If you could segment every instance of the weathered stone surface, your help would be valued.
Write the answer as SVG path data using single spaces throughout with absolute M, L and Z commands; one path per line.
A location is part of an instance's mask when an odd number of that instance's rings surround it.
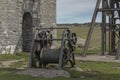
M 0 53 L 4 54 L 5 53 L 12 53 L 17 52 L 22 50 L 25 51 L 30 51 L 33 37 L 33 26 L 38 27 L 39 27 L 38 24 L 45 24 L 40 26 L 45 27 L 55 26 L 56 24 L 56 0 L 0 0 Z M 25 15 L 26 13 L 30 15 L 32 19 L 31 18 L 31 23 L 30 20 L 29 22 L 30 18 L 23 18 L 29 15 Z M 39 1 L 39 6 L 38 4 Z M 34 20 L 36 19 L 37 21 Z
M 56 77 L 63 77 L 70 78 L 70 74 L 66 71 L 62 70 L 58 70 L 46 69 L 29 69 L 25 70 L 17 72 L 17 74 L 25 75 L 29 75 L 39 77 L 51 78 Z

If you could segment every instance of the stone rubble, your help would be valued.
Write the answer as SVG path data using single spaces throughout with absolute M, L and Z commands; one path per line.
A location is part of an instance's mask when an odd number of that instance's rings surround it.
M 63 77 L 70 78 L 70 74 L 66 71 L 62 70 L 58 70 L 48 69 L 25 69 L 27 70 L 23 70 L 16 73 L 22 75 L 30 75 L 36 77 L 41 77 L 50 78 L 59 77 Z

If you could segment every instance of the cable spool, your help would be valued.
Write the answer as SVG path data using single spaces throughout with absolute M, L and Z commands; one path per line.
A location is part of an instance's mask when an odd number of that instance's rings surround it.
M 43 30 L 37 33 L 39 34 L 36 34 L 36 39 L 34 41 L 33 50 L 32 48 L 31 57 L 31 66 L 32 68 L 36 68 L 40 67 L 42 68 L 46 67 L 47 64 L 53 64 L 51 63 L 58 64 L 58 69 L 62 69 L 69 61 L 71 65 L 71 67 L 74 67 L 75 66 L 75 62 L 74 53 L 76 47 L 75 47 L 77 40 L 77 35 L 74 33 L 70 33 L 72 32 L 68 29 L 64 29 L 63 33 L 62 34 L 62 38 L 60 39 L 53 39 L 52 36 L 51 32 L 48 30 Z M 61 41 L 61 47 L 57 49 L 51 49 L 50 47 L 52 44 L 53 40 L 56 40 Z
M 58 63 L 59 62 L 59 58 L 60 54 L 59 55 L 60 49 L 47 49 L 43 48 L 41 52 L 41 58 L 40 56 L 41 62 L 45 65 L 47 65 L 49 63 Z

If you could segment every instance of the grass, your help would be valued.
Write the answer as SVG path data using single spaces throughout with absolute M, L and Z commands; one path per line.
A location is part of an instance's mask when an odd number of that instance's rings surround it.
M 20 59 L 23 61 L 20 61 L 13 63 L 10 65 L 9 64 L 10 68 L 19 68 L 23 66 L 24 65 L 29 65 L 28 61 L 29 63 L 29 54 L 27 53 L 20 53 L 18 54 L 13 54 L 15 55 L 11 54 L 0 54 L 0 64 L 1 66 L 3 61 L 4 62 L 5 61 L 17 60 L 21 60 Z M 4 68 L 4 66 L 1 67 Z M 1 61 L 2 61 L 2 62 L 1 62 Z
M 90 47 L 95 47 L 100 48 L 101 46 L 101 41 L 100 43 L 101 39 L 101 28 L 99 27 L 94 27 L 94 29 L 91 40 L 90 45 Z M 75 32 L 76 33 L 78 38 L 86 39 L 88 33 L 89 27 L 83 27 L 85 26 L 81 27 L 72 27 L 70 28 L 71 32 Z M 58 30 L 58 37 L 60 37 L 63 30 Z
M 88 54 L 94 54 L 102 52 L 101 51 L 101 28 L 99 26 L 95 26 L 94 29 L 90 43 L 89 47 Z M 88 27 L 82 26 L 84 27 L 72 27 L 70 28 L 71 32 L 76 32 L 78 38 L 86 39 L 88 33 L 89 27 Z M 79 56 L 80 53 L 80 56 L 83 51 L 83 48 L 78 48 L 76 51 L 76 52 Z M 58 30 L 58 36 L 60 39 L 61 34 L 63 30 Z
M 108 74 L 111 74 L 114 73 L 114 74 L 117 74 L 120 73 L 120 70 L 117 69 L 117 67 L 120 67 L 120 63 L 112 63 L 112 62 L 91 62 L 91 61 L 81 61 L 79 63 L 77 62 L 81 69 L 82 68 L 84 71 L 97 71 L 101 73 L 106 73 L 107 74 L 108 73 Z M 81 63 L 79 64 L 79 63 Z
M 119 80 L 120 78 L 119 74 L 120 76 L 120 70 L 116 67 L 120 67 L 120 63 L 116 63 L 102 62 L 91 62 L 87 61 L 89 62 L 80 61 L 79 63 L 78 61 L 78 66 L 79 64 L 80 68 L 82 68 L 84 72 L 83 71 L 83 75 L 85 75 L 92 78 L 93 80 L 97 80 L 95 79 L 100 80 Z
M 0 80 L 120 80 L 120 70 L 117 68 L 120 67 L 120 63 L 116 63 L 104 62 L 98 62 L 82 61 L 77 61 L 77 66 L 81 68 L 84 71 L 80 71 L 72 70 L 68 69 L 69 74 L 70 72 L 71 78 L 65 78 L 61 77 L 57 78 L 59 77 L 55 78 L 46 78 L 38 77 L 34 77 L 27 75 L 20 75 L 14 74 L 18 71 L 20 70 L 13 68 L 0 68 Z
M 14 63 L 11 65 L 9 66 L 12 68 L 28 68 L 29 66 L 29 59 L 27 60 L 25 60 Z M 23 67 L 24 66 L 26 67 Z
M 19 70 L 15 68 L 19 68 L 27 63 L 28 63 L 28 61 L 29 55 L 27 54 L 16 54 L 18 55 L 14 55 L 14 57 L 19 56 L 19 58 L 24 59 L 25 59 L 25 61 L 14 63 L 16 64 L 12 64 L 9 68 L 0 68 L 0 80 L 120 80 L 120 63 L 106 62 L 99 62 L 83 61 L 76 61 L 77 67 L 78 67 L 83 71 L 78 71 L 74 70 L 66 69 L 70 74 L 71 78 L 65 78 L 61 77 L 57 78 L 59 77 L 55 78 L 46 78 L 38 77 L 34 77 L 27 75 L 19 75 L 15 74 L 18 70 L 19 72 Z M 7 54 L 6 57 L 8 56 Z M 10 54 L 9 56 L 11 56 Z
M 120 69 L 116 68 L 119 67 L 120 67 L 120 63 L 116 63 L 106 62 L 97 62 L 83 61 L 77 61 L 78 66 L 82 69 L 84 70 L 82 71 L 77 71 L 73 70 L 69 71 L 71 73 L 71 77 L 74 78 L 80 78 L 80 80 L 120 80 L 120 75 L 119 77 L 120 73 Z
M 17 60 L 23 58 L 28 58 L 28 54 L 26 53 L 20 53 L 15 55 L 9 54 L 0 54 L 0 61 L 13 60 Z
M 0 80 L 120 80 L 120 63 L 106 62 L 99 62 L 83 61 L 76 61 L 77 66 L 80 68 L 81 68 L 82 71 L 79 71 L 67 69 L 67 70 L 70 74 L 71 77 L 69 78 L 58 77 L 56 78 L 48 78 L 34 77 L 27 75 L 19 75 L 15 74 L 15 73 L 20 70 L 16 69 L 16 68 L 20 68 L 22 66 L 26 64 L 28 64 L 29 58 L 29 54 L 21 53 L 20 54 L 12 55 L 8 54 L 2 55 L 0 55 L 0 61 L 14 60 L 23 59 L 25 60 L 23 61 L 21 61 L 13 64 L 8 68 L 0 68 Z M 95 27 L 94 30 L 92 37 L 92 38 L 89 48 L 90 48 L 88 52 L 88 54 L 93 54 L 100 53 L 101 43 L 101 31 L 100 27 Z M 87 27 L 75 27 L 71 28 L 72 31 L 77 33 L 78 38 L 81 38 L 86 39 L 86 36 L 89 28 Z M 80 54 L 82 53 L 83 49 L 81 48 L 77 48 L 75 53 Z M 58 37 L 60 37 L 60 33 L 63 31 L 59 30 L 58 33 Z
M 99 54 L 101 51 L 100 49 L 91 49 L 93 50 L 88 50 L 87 55 Z M 76 48 L 75 53 L 75 55 L 82 55 L 83 51 L 83 48 Z

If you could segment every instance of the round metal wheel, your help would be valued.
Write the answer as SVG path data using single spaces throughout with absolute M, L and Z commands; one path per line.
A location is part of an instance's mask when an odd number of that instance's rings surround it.
M 63 68 L 67 62 L 67 60 L 66 60 L 68 55 L 67 51 L 68 53 L 68 44 L 67 46 L 68 42 L 68 36 L 70 32 L 70 30 L 64 30 L 62 35 L 61 48 L 59 62 L 59 69 Z
M 35 41 L 31 55 L 31 67 L 33 68 L 37 68 L 42 67 L 42 64 L 40 60 L 40 56 L 41 48 L 40 43 L 36 42 Z
M 72 51 L 74 51 L 76 47 L 77 39 L 77 35 L 74 33 L 70 33 L 69 38 L 70 45 L 72 49 Z
M 63 61 L 62 67 L 65 67 L 63 66 L 69 63 L 70 63 L 71 67 L 74 67 L 75 65 L 75 59 L 73 51 L 75 50 L 76 46 L 75 46 L 77 42 L 77 35 L 74 33 L 70 33 L 72 32 L 68 31 L 67 36 L 64 36 L 68 39 L 66 40 L 65 40 L 64 44 L 64 48 Z
M 52 46 L 53 40 L 52 41 L 53 37 L 50 31 L 46 31 L 47 35 L 47 46 L 50 47 Z
M 71 33 L 69 37 L 70 37 L 69 41 L 70 39 L 70 45 L 69 43 L 71 53 L 69 54 L 71 54 L 70 57 L 69 62 L 71 63 L 71 67 L 74 67 L 75 65 L 75 58 L 73 50 L 74 52 L 75 50 L 77 41 L 77 37 L 76 33 Z

